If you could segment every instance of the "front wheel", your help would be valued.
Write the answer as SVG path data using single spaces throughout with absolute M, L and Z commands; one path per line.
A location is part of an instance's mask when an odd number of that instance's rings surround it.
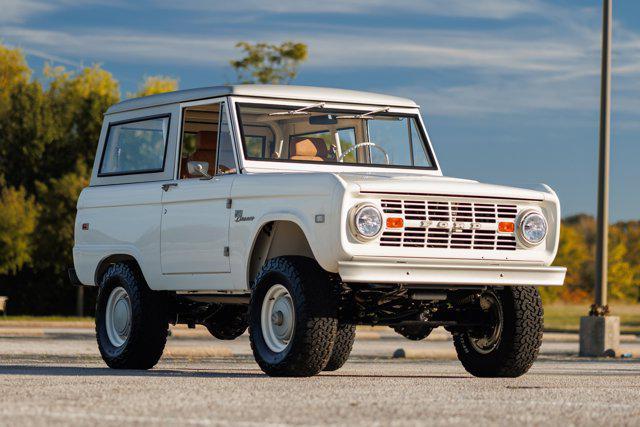
M 271 376 L 312 376 L 323 370 L 329 361 L 336 336 L 337 322 L 337 309 L 336 304 L 329 291 L 329 281 L 325 272 L 311 259 L 300 257 L 280 257 L 268 260 L 257 276 L 251 298 L 249 312 L 249 331 L 251 346 L 256 362 L 265 373 Z
M 479 297 L 479 304 L 485 315 L 486 325 L 454 333 L 454 343 L 459 359 L 467 371 L 476 377 L 517 377 L 526 373 L 536 359 L 542 342 L 543 326 L 543 314 L 542 303 L 538 290 L 534 287 L 512 287 L 497 291 L 486 291 Z

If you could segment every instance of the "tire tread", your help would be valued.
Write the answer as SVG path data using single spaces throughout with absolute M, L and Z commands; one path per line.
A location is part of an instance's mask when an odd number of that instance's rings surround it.
M 525 286 L 515 286 L 504 291 L 503 308 L 512 312 L 505 313 L 505 328 L 511 328 L 510 333 L 503 336 L 503 341 L 495 352 L 488 355 L 481 355 L 470 352 L 464 333 L 454 333 L 454 343 L 460 360 L 467 371 L 473 375 L 480 377 L 517 377 L 526 373 L 531 367 L 537 358 L 542 341 L 543 333 L 543 307 L 539 292 L 535 287 Z M 507 314 L 511 317 L 512 325 L 507 325 Z M 510 304 L 506 305 L 504 299 L 509 299 Z M 511 295 L 507 295 L 510 291 Z

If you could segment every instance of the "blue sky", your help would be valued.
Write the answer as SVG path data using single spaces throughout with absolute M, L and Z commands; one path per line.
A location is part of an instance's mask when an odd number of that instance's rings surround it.
M 119 0 L 0 0 L 0 37 L 4 43 L 23 48 L 32 67 L 39 70 L 46 61 L 72 68 L 99 63 L 119 79 L 123 94 L 134 91 L 144 76 L 160 74 L 179 78 L 181 89 L 232 82 L 235 77 L 227 62 L 238 55 L 233 45 L 239 41 L 300 41 L 309 44 L 310 58 L 302 67 L 295 83 L 375 91 L 414 98 L 422 107 L 429 131 L 445 174 L 495 183 L 523 185 L 545 182 L 558 191 L 565 215 L 595 212 L 596 188 L 601 11 L 599 0 L 385 0 L 263 1 L 259 0 L 207 1 L 144 0 L 134 2 Z M 640 67 L 640 1 L 614 0 L 614 55 L 611 219 L 640 219 Z

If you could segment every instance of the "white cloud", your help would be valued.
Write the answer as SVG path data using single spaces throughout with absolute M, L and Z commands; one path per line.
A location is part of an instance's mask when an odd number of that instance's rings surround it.
M 407 67 L 425 69 L 457 68 L 471 70 L 475 69 L 497 73 L 549 73 L 562 75 L 589 66 L 589 49 L 577 47 L 569 40 L 531 39 L 512 33 L 485 32 L 480 38 L 476 33 L 465 31 L 429 30 L 380 30 L 375 35 L 364 29 L 341 33 L 321 28 L 280 32 L 245 33 L 245 39 L 275 41 L 290 38 L 307 42 L 311 50 L 310 60 L 304 67 L 325 68 Z M 234 47 L 238 36 L 168 35 L 132 31 L 117 28 L 69 32 L 48 30 L 39 30 L 17 27 L 5 27 L 2 33 L 24 45 L 65 55 L 129 62 L 143 59 L 156 62 L 169 61 L 195 65 L 212 64 L 222 65 L 237 54 Z
M 126 3 L 125 0 L 0 0 L 0 24 L 7 23 L 22 23 L 34 16 L 47 14 L 70 6 L 75 7 L 93 5 L 107 4 L 113 6 L 125 7 Z
M 0 23 L 21 23 L 30 16 L 40 13 L 47 12 L 55 9 L 54 5 L 42 1 L 34 0 L 2 0 L 0 7 L 2 11 L 0 14 Z
M 304 13 L 356 14 L 361 15 L 406 12 L 422 15 L 494 19 L 505 19 L 524 14 L 540 14 L 549 9 L 549 5 L 545 5 L 536 0 L 396 0 L 392 2 L 385 0 L 336 0 L 314 1 L 286 0 L 271 1 L 257 0 L 238 0 L 230 2 L 212 2 L 208 0 L 198 0 L 186 2 L 176 2 L 172 0 L 154 0 L 155 4 L 169 9 L 190 10 L 212 15 L 222 12 L 245 13 L 287 13 L 291 14 Z

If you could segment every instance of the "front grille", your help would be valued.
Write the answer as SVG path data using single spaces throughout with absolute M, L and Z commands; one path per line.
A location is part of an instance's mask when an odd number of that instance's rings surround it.
M 497 231 L 498 223 L 502 221 L 514 222 L 518 212 L 517 205 L 499 204 L 472 201 L 387 199 L 383 199 L 381 203 L 384 212 L 389 215 L 403 217 L 406 226 L 402 229 L 385 230 L 380 239 L 380 246 L 456 249 L 497 250 L 516 250 L 516 239 L 514 233 L 502 233 Z

